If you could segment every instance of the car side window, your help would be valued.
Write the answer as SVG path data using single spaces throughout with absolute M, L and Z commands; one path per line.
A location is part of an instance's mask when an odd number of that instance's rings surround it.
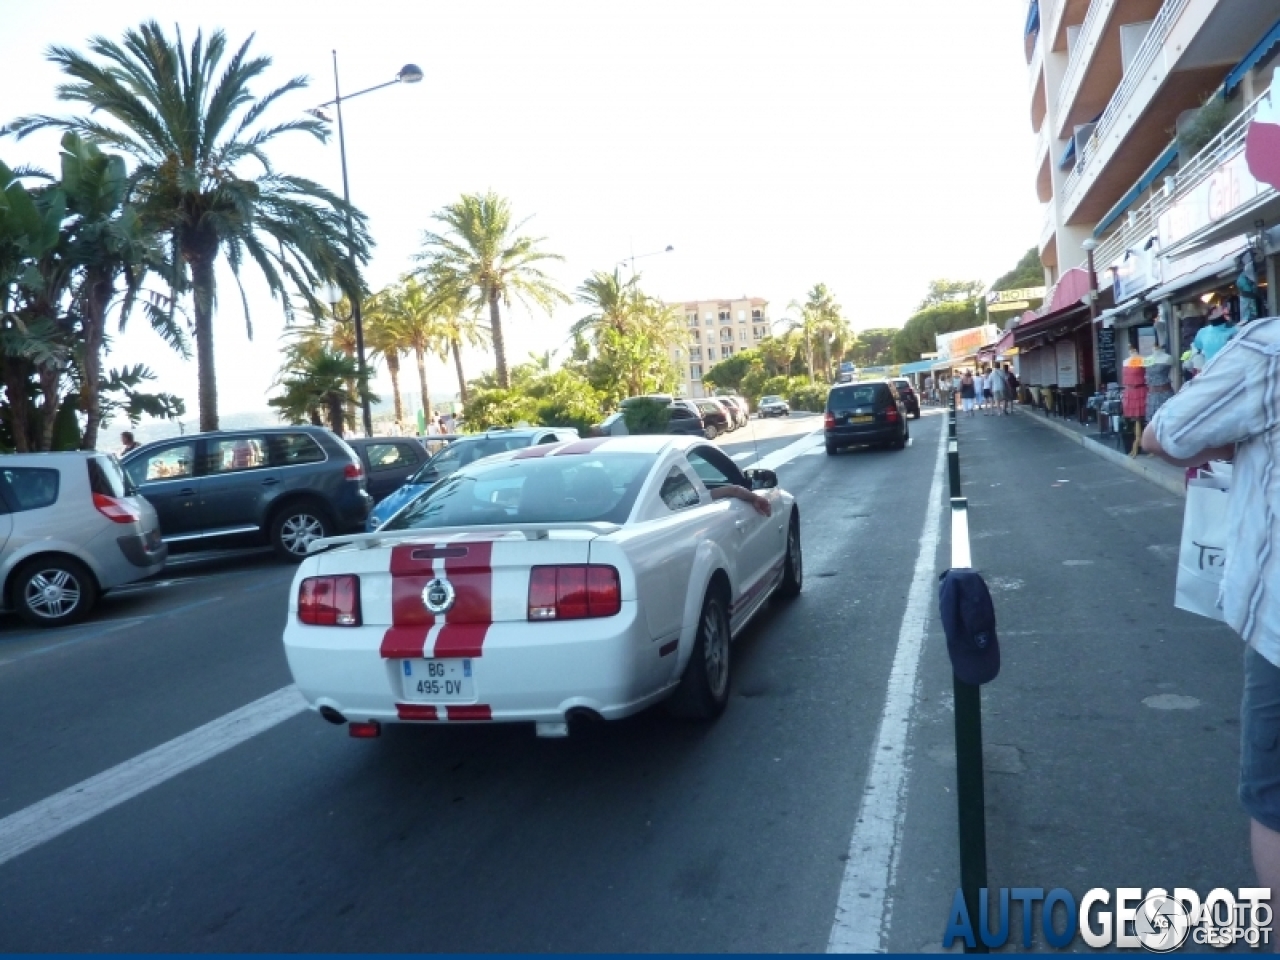
M 323 462 L 326 458 L 325 453 L 313 437 L 304 433 L 272 435 L 267 438 L 270 465 L 277 467 L 308 463 Z
M 13 504 L 14 512 L 18 512 L 43 508 L 53 505 L 57 501 L 60 478 L 59 470 L 40 468 L 12 467 L 0 470 L 0 481 L 4 484 L 9 502 Z
M 700 501 L 700 495 L 685 472 L 677 466 L 673 466 L 660 488 L 659 495 L 667 507 L 673 511 L 677 511 L 698 505 Z
M 266 445 L 265 438 L 260 436 L 242 436 L 228 439 L 206 439 L 205 473 L 212 475 L 261 468 L 267 465 Z
M 406 467 L 417 462 L 412 457 L 411 451 L 403 444 L 391 442 L 385 443 L 371 443 L 366 448 L 370 471 L 375 472 Z
M 194 445 L 190 443 L 182 443 L 160 449 L 147 455 L 131 460 L 124 468 L 126 473 L 135 485 L 177 479 L 190 478 L 194 473 Z
M 709 489 L 732 484 L 748 488 L 750 487 L 745 478 L 734 462 L 715 447 L 699 446 L 689 451 L 686 456 L 688 461 L 697 475 Z
M 556 442 L 558 437 L 553 433 L 547 433 L 537 437 L 532 445 L 543 445 Z

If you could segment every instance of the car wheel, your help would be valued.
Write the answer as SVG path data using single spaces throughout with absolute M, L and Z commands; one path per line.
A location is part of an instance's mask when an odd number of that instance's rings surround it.
M 906 443 L 910 436 L 904 427 L 901 435 L 890 444 L 891 449 L 899 451 L 905 449 Z
M 783 578 L 777 589 L 777 595 L 784 600 L 789 600 L 799 595 L 803 584 L 803 564 L 798 517 L 793 511 L 788 532 Z
M 312 543 L 332 534 L 333 526 L 325 511 L 313 504 L 305 502 L 289 506 L 279 512 L 273 521 L 270 532 L 271 544 L 281 558 L 293 562 L 299 562 L 307 556 L 308 549 Z
M 669 712 L 681 718 L 697 720 L 712 720 L 723 712 L 728 701 L 730 684 L 730 640 L 729 621 L 721 591 L 713 588 L 704 600 L 693 650 L 680 682 L 667 704 Z
M 39 627 L 54 627 L 72 623 L 86 615 L 96 603 L 98 592 L 97 583 L 87 568 L 71 557 L 52 556 L 47 558 L 37 558 L 21 566 L 13 577 L 12 595 L 15 610 L 26 623 Z
M 831 444 L 826 444 L 825 451 L 827 456 L 835 456 L 838 452 L 836 446 Z
M 703 431 L 704 435 L 707 440 L 713 440 L 716 438 L 717 434 L 714 426 L 709 425 Z

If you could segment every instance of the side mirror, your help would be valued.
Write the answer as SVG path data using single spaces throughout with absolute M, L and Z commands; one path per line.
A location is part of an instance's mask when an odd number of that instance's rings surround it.
M 772 470 L 760 468 L 751 468 L 744 471 L 744 476 L 751 485 L 752 490 L 772 489 L 778 487 L 778 479 L 776 473 Z

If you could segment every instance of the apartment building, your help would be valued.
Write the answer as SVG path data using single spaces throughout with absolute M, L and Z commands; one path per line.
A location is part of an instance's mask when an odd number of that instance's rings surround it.
M 1176 355 L 1212 308 L 1248 316 L 1253 283 L 1275 303 L 1275 240 L 1270 229 L 1280 218 L 1280 199 L 1245 151 L 1251 128 L 1267 117 L 1271 84 L 1280 55 L 1280 0 L 1029 0 L 1024 32 L 1031 128 L 1035 135 L 1034 186 L 1045 213 L 1038 245 L 1049 291 L 1039 312 L 1024 314 L 1012 332 L 1024 380 L 1084 393 L 1116 379 L 1117 356 L 1122 360 L 1130 344 L 1146 349 L 1158 339 Z
M 672 348 L 672 359 L 683 372 L 683 396 L 698 397 L 708 395 L 701 382 L 704 371 L 741 350 L 753 347 L 770 334 L 771 324 L 768 314 L 768 300 L 744 297 L 739 299 L 725 300 L 691 301 L 676 305 L 675 309 L 684 315 L 689 336 L 685 346 Z

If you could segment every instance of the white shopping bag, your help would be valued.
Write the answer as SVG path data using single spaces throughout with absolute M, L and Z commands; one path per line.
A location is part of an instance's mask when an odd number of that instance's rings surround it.
M 1220 621 L 1225 618 L 1220 605 L 1220 591 L 1223 575 L 1227 542 L 1228 508 L 1229 495 L 1226 478 L 1203 474 L 1187 482 L 1186 501 L 1175 593 L 1175 607 Z

